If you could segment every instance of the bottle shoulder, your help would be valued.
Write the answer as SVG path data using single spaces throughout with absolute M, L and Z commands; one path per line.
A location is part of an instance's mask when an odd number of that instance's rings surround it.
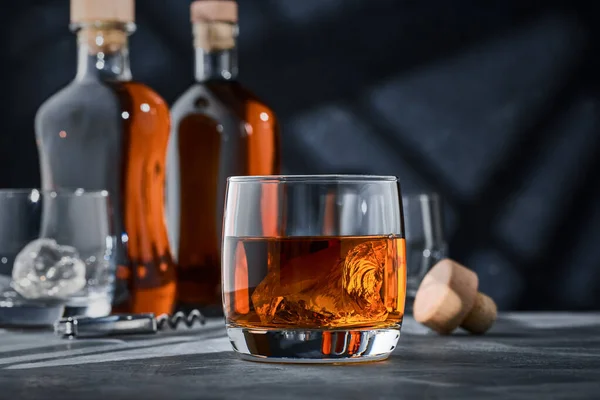
M 165 100 L 156 92 L 145 84 L 137 82 L 114 82 L 95 80 L 86 80 L 72 82 L 48 98 L 38 109 L 35 119 L 35 130 L 38 135 L 42 135 L 48 131 L 54 132 L 56 127 L 63 127 L 80 132 L 87 131 L 93 126 L 101 126 L 108 130 L 114 130 L 125 119 L 143 122 L 140 126 L 150 127 L 157 121 L 169 121 L 169 108 Z
M 41 104 L 36 113 L 35 118 L 36 125 L 42 124 L 48 120 L 55 120 L 83 113 L 100 114 L 113 111 L 113 109 L 117 109 L 119 101 L 113 90 L 112 90 L 101 82 L 96 81 L 78 82 L 73 81 L 50 96 Z
M 261 114 L 264 120 L 264 114 L 267 114 L 269 120 L 273 122 L 277 121 L 277 117 L 275 111 L 264 101 L 257 95 L 248 88 L 238 83 L 234 89 L 240 98 L 244 99 L 245 106 L 249 113 L 255 114 L 260 116 Z
M 228 108 L 234 112 L 238 110 L 244 114 L 251 113 L 259 113 L 263 112 L 268 114 L 270 118 L 275 119 L 275 111 L 251 91 L 238 82 L 232 81 L 220 81 L 216 82 L 196 82 L 180 95 L 174 103 L 171 109 L 176 113 L 187 111 L 191 114 L 200 103 L 209 106 L 212 101 L 220 106 Z
M 171 110 L 186 109 L 193 105 L 198 97 L 199 96 L 205 96 L 207 93 L 206 87 L 200 84 L 193 84 L 176 98 L 172 105 Z
M 53 108 L 60 107 L 70 103 L 74 105 L 82 105 L 81 101 L 89 98 L 90 93 L 105 92 L 111 91 L 100 82 L 96 82 L 95 81 L 82 83 L 72 82 L 52 94 L 42 103 L 38 109 L 38 114 Z
M 134 100 L 145 101 L 149 101 L 157 105 L 168 107 L 167 103 L 160 94 L 146 84 L 135 81 L 119 82 L 110 82 L 95 80 L 88 80 L 84 81 L 73 81 L 53 94 L 48 97 L 40 106 L 37 114 L 42 114 L 50 110 L 63 107 L 69 105 L 79 108 L 85 107 L 91 103 L 103 100 L 108 96 L 116 98 L 119 92 L 126 91 Z
M 129 81 L 127 82 L 121 82 L 114 84 L 116 89 L 118 90 L 122 89 L 126 90 L 131 97 L 134 102 L 146 102 L 154 105 L 154 106 L 168 109 L 168 105 L 164 98 L 156 91 L 149 86 L 143 83 L 135 81 Z

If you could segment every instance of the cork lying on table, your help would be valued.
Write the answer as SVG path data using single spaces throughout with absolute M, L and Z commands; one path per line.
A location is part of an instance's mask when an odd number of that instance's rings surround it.
M 478 292 L 478 277 L 473 271 L 449 259 L 444 259 L 436 264 L 425 277 L 420 285 L 415 298 L 413 309 L 414 319 L 441 334 L 450 334 L 459 326 L 474 334 L 484 334 L 494 323 L 497 316 L 497 306 L 491 298 L 482 293 Z

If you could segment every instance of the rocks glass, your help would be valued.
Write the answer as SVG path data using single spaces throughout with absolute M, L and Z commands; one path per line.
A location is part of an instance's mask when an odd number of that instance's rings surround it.
M 67 315 L 103 316 L 110 313 L 113 293 L 115 268 L 112 259 L 114 239 L 111 227 L 109 201 L 107 192 L 63 191 L 44 191 L 33 190 L 0 190 L 0 303 L 1 323 L 5 325 L 44 325 L 53 323 L 63 312 Z
M 336 175 L 300 176 L 230 177 L 228 181 L 223 229 L 222 260 L 222 289 L 228 336 L 234 349 L 242 358 L 256 361 L 302 363 L 337 363 L 381 360 L 388 357 L 397 344 L 404 311 L 406 276 L 405 245 L 400 192 L 397 178 L 387 176 Z

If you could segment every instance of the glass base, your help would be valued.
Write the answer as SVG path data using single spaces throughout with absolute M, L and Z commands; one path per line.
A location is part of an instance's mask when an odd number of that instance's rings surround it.
M 51 327 L 56 320 L 60 319 L 64 311 L 64 305 L 57 305 L 20 304 L 8 307 L 0 306 L 0 327 L 17 327 L 22 328 L 26 327 L 37 328 L 44 328 Z
M 88 317 L 103 317 L 108 315 L 112 312 L 112 307 L 110 298 L 104 297 L 105 298 L 87 299 L 82 301 L 70 302 L 65 306 L 63 317 L 85 316 Z
M 227 328 L 229 339 L 234 349 L 242 359 L 261 362 L 282 363 L 323 363 L 336 364 L 379 361 L 387 359 L 396 347 L 400 334 L 400 326 L 388 328 L 371 329 L 337 330 L 281 330 L 232 327 Z

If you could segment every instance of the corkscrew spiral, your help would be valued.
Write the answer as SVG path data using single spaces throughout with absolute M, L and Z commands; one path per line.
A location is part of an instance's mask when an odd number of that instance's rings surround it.
M 193 310 L 188 314 L 184 314 L 186 313 L 180 311 L 176 313 L 171 316 L 167 314 L 162 314 L 156 318 L 157 326 L 158 330 L 162 330 L 168 327 L 172 329 L 177 329 L 182 323 L 189 328 L 191 328 L 196 324 L 204 325 L 206 322 L 204 315 L 198 310 Z

